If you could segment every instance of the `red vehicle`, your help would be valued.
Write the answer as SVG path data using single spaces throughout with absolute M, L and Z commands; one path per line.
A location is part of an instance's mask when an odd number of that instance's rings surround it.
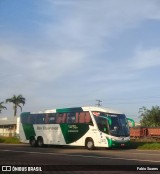
M 130 130 L 130 137 L 133 138 L 145 138 L 143 137 L 152 138 L 150 137 L 155 138 L 160 138 L 160 127 L 156 128 L 144 127 L 131 127 Z

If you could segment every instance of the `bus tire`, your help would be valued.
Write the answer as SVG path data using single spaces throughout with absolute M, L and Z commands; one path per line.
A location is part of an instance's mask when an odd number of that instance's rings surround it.
M 86 142 L 85 145 L 88 150 L 92 150 L 95 149 L 94 142 L 92 139 L 93 138 L 89 138 L 85 140 L 87 141 Z
M 30 140 L 30 146 L 32 147 L 36 147 L 37 145 L 37 143 L 34 137 L 31 137 Z
M 37 142 L 38 147 L 43 147 L 44 146 L 44 142 L 42 137 L 38 137 Z

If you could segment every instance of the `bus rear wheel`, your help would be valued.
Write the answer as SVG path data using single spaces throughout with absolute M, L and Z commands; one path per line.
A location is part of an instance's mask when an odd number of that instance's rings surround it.
M 37 143 L 35 139 L 34 138 L 30 138 L 30 143 L 31 147 L 36 147 Z
M 40 137 L 37 139 L 37 143 L 38 147 L 43 147 L 44 145 L 43 139 L 44 138 Z
M 95 148 L 93 140 L 90 138 L 86 140 L 86 148 L 89 150 L 93 150 Z

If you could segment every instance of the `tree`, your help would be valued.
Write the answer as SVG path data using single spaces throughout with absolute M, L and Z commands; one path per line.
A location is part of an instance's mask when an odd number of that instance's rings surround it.
M 0 113 L 1 113 L 3 109 L 7 109 L 4 105 L 3 107 L 3 103 L 5 102 L 0 102 Z
M 145 107 L 140 108 L 141 115 L 140 115 L 142 118 L 140 122 L 142 126 L 151 127 L 156 127 L 160 126 L 160 107 L 158 106 L 152 106 L 152 108 L 150 110 Z
M 22 113 L 22 108 L 20 104 L 23 104 L 24 107 L 25 102 L 25 98 L 21 95 L 15 96 L 17 95 L 13 95 L 13 97 L 8 99 L 6 99 L 6 103 L 9 102 L 9 103 L 13 103 L 14 116 L 16 116 L 17 112 L 17 110 L 18 106 L 21 110 Z

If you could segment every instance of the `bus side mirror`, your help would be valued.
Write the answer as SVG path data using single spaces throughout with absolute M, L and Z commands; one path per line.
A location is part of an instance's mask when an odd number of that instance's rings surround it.
M 135 121 L 133 119 L 129 118 L 126 119 L 133 124 L 132 125 L 131 127 L 135 127 Z
M 98 116 L 104 118 L 108 120 L 108 124 L 111 125 L 112 125 L 112 121 L 110 117 L 109 116 L 105 117 L 107 116 Z

